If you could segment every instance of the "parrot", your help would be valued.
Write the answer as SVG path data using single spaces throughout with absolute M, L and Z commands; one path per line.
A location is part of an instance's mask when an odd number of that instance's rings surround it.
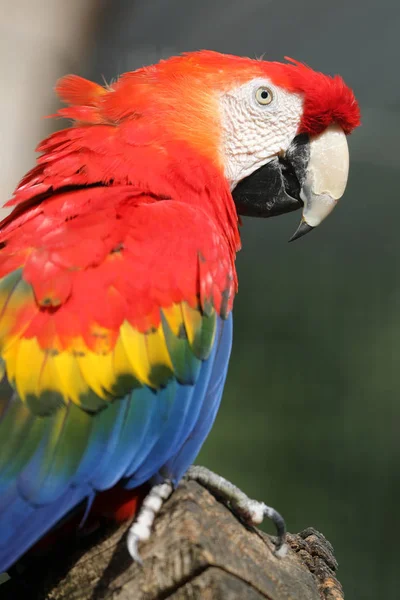
M 127 519 L 142 514 L 132 527 L 130 552 L 134 558 L 136 544 L 147 537 L 154 515 L 194 462 L 214 422 L 221 401 L 232 345 L 232 308 L 239 285 L 234 261 L 240 248 L 241 217 L 269 218 L 300 209 L 303 215 L 292 241 L 311 231 L 329 215 L 345 191 L 349 167 L 347 136 L 360 125 L 360 110 L 354 94 L 340 76 L 325 75 L 294 59 L 277 62 L 201 50 L 178 55 L 124 74 L 109 84 L 99 84 L 71 74 L 58 81 L 55 89 L 64 105 L 55 115 L 72 123 L 39 143 L 37 163 L 23 178 L 6 206 L 13 208 L 0 224 L 0 571 L 5 571 L 79 509 L 88 514 L 99 502 L 110 516 Z

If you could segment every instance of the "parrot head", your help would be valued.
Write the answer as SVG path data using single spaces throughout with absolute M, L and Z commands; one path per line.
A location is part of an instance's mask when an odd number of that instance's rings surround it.
M 103 87 L 74 76 L 63 78 L 57 87 L 58 95 L 71 106 L 58 113 L 82 123 L 120 123 L 127 120 L 136 122 L 135 135 L 141 137 L 140 130 L 153 137 L 148 143 L 156 143 L 169 152 L 168 142 L 180 140 L 216 165 L 228 183 L 239 215 L 267 218 L 302 208 L 302 222 L 291 240 L 296 239 L 319 225 L 332 210 L 344 192 L 348 178 L 349 158 L 346 136 L 360 124 L 360 111 L 352 91 L 339 76 L 331 77 L 315 71 L 305 65 L 291 59 L 286 64 L 225 55 L 210 50 L 183 54 L 121 76 L 113 85 Z

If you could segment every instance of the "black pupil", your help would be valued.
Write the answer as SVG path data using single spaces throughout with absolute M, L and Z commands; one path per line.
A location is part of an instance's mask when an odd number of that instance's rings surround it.
M 263 99 L 267 99 L 269 96 L 269 92 L 267 90 L 263 90 L 261 93 L 262 100 Z

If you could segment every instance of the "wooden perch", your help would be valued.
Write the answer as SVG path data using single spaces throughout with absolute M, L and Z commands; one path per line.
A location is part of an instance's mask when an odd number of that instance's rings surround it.
M 165 505 L 157 519 L 152 539 L 140 547 L 144 567 L 133 563 L 126 549 L 126 534 L 129 524 L 92 534 L 35 561 L 0 588 L 1 600 L 15 600 L 22 597 L 31 600 L 179 600 L 187 599 L 256 600 L 342 600 L 342 589 L 335 576 L 336 562 L 330 545 L 322 535 L 311 528 L 297 535 L 289 535 L 290 550 L 285 558 L 279 559 L 273 555 L 273 544 L 269 536 L 260 531 L 246 528 L 228 509 L 197 483 L 183 482 Z

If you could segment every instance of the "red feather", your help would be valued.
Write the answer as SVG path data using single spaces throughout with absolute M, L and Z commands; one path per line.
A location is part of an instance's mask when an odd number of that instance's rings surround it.
M 304 113 L 299 130 L 315 134 L 337 121 L 348 134 L 359 122 L 359 109 L 352 92 L 339 77 L 328 77 L 299 63 L 288 64 L 270 63 L 208 52 L 200 52 L 173 58 L 123 76 L 111 87 L 105 88 L 78 77 L 68 76 L 59 82 L 57 90 L 70 107 L 63 112 L 76 120 L 75 127 L 54 133 L 39 145 L 40 157 L 36 166 L 24 177 L 9 204 L 17 207 L 1 224 L 0 243 L 5 244 L 0 256 L 0 277 L 25 264 L 24 277 L 33 287 L 39 311 L 36 317 L 29 316 L 26 335 L 38 337 L 41 344 L 49 344 L 48 335 L 44 334 L 46 319 L 52 322 L 47 328 L 66 346 L 73 336 L 82 336 L 93 344 L 92 328 L 99 326 L 115 332 L 126 317 L 142 332 L 159 323 L 159 307 L 184 300 L 194 305 L 199 299 L 203 306 L 212 301 L 218 312 L 225 314 L 231 309 L 237 283 L 234 261 L 240 243 L 236 210 L 222 169 L 220 153 L 220 125 L 212 89 L 225 90 L 260 75 L 267 76 L 278 85 L 304 96 Z M 176 111 L 176 97 L 181 103 Z
M 96 338 L 93 334 L 93 325 L 106 329 L 112 333 L 111 344 L 115 341 L 115 335 L 125 318 L 141 331 L 158 326 L 160 321 L 159 307 L 186 300 L 195 306 L 201 296 L 220 310 L 222 293 L 228 289 L 230 311 L 236 286 L 234 259 L 230 246 L 232 232 L 221 229 L 212 217 L 212 212 L 207 205 L 207 194 L 202 195 L 204 208 L 179 200 L 154 198 L 137 190 L 132 186 L 101 186 L 59 193 L 41 201 L 40 210 L 33 209 L 34 215 L 29 221 L 24 213 L 2 228 L 0 240 L 7 243 L 1 254 L 0 274 L 4 275 L 9 253 L 23 261 L 29 247 L 23 274 L 24 279 L 32 285 L 38 306 L 36 315 L 21 313 L 18 322 L 18 329 L 26 326 L 22 320 L 29 317 L 25 337 L 35 336 L 43 347 L 51 346 L 48 331 L 67 348 L 72 338 L 82 336 L 90 348 L 95 349 Z M 200 290 L 198 263 L 199 252 L 203 258 L 201 277 L 207 282 L 207 289 Z
M 93 107 L 98 106 L 100 98 L 108 91 L 103 87 L 93 82 L 76 75 L 68 75 L 59 80 L 56 86 L 56 91 L 60 98 L 64 103 L 79 107 L 80 105 Z
M 85 513 L 85 508 L 83 507 L 74 511 L 73 515 L 63 521 L 32 547 L 29 552 L 29 556 L 33 556 L 45 554 L 58 543 L 72 539 L 78 534 L 82 533 L 95 531 L 99 526 L 100 520 L 104 519 L 120 523 L 128 520 L 132 520 L 139 510 L 143 500 L 149 491 L 149 485 L 143 485 L 133 490 L 126 490 L 121 485 L 117 485 L 112 488 L 103 492 L 97 493 L 86 519 L 82 530 L 82 523 Z

